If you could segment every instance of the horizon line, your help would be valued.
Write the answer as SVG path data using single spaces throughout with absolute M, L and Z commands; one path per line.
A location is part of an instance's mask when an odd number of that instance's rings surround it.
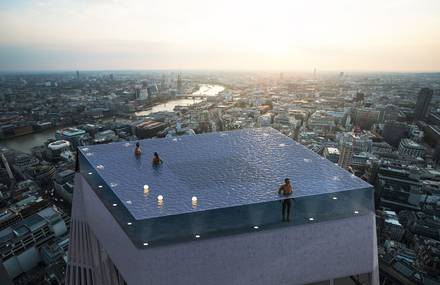
M 85 72 L 143 72 L 148 71 L 152 72 L 156 71 L 169 72 L 232 72 L 230 73 L 239 72 L 248 72 L 252 73 L 255 72 L 278 73 L 313 73 L 315 68 L 309 69 L 233 69 L 235 68 L 226 69 L 180 68 L 132 68 L 134 69 L 125 68 L 117 69 L 119 68 L 99 69 L 101 68 L 93 69 L 88 68 L 84 69 L 79 69 L 67 68 L 65 69 L 12 69 L 8 70 L 4 69 L 0 69 L 0 74 L 34 73 L 55 73 L 78 72 L 76 71 Z M 436 70 L 379 70 L 357 69 L 348 70 L 340 69 L 323 69 L 321 70 L 316 68 L 317 73 L 358 73 L 378 73 L 401 74 L 433 74 L 440 73 L 440 69 Z

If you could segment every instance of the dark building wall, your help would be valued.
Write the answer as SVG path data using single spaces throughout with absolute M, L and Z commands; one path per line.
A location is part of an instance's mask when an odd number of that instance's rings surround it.
M 422 88 L 419 92 L 417 98 L 417 100 L 415 110 L 415 120 L 423 120 L 427 117 L 429 110 L 429 105 L 431 101 L 433 93 L 433 90 L 428 88 Z
M 13 285 L 12 281 L 4 266 L 3 267 L 3 262 L 1 258 L 0 261 L 0 280 L 2 285 Z
M 397 147 L 399 144 L 402 138 L 404 138 L 408 137 L 409 132 L 408 127 L 406 124 L 398 122 L 388 122 L 384 124 L 383 136 L 385 141 L 389 144 L 395 147 Z

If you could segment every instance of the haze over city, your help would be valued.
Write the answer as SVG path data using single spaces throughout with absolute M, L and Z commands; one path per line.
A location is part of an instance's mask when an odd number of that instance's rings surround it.
M 350 1 L 346 0 L 328 1 L 323 0 L 307 1 L 230 1 L 202 1 L 198 0 L 182 1 L 21 1 L 6 0 L 0 3 L 0 71 L 49 70 L 157 69 L 252 70 L 319 70 L 424 72 L 440 70 L 440 38 L 438 34 L 440 27 L 440 2 L 435 0 Z

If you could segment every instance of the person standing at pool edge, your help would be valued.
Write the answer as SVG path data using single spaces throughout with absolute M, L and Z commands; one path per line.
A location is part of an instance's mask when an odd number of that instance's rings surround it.
M 290 221 L 290 217 L 291 201 L 292 198 L 288 197 L 290 198 L 285 198 L 282 203 L 282 221 Z M 278 194 L 285 196 L 291 196 L 293 192 L 292 186 L 291 186 L 289 178 L 285 178 L 285 184 L 281 185 L 278 191 Z

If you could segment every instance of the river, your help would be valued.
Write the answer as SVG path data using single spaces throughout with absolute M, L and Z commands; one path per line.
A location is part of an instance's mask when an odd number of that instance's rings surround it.
M 158 112 L 169 111 L 173 111 L 175 106 L 190 106 L 190 105 L 204 101 L 204 99 L 176 99 L 155 106 L 148 110 L 144 111 L 136 112 L 136 116 L 147 116 L 152 113 Z
M 54 127 L 54 129 L 50 129 L 40 132 L 22 136 L 8 139 L 0 141 L 0 145 L 8 147 L 8 148 L 27 153 L 31 152 L 32 147 L 42 145 L 50 138 L 54 139 L 56 130 Z M 150 114 L 155 112 L 168 111 L 173 111 L 175 106 L 187 106 L 204 101 L 204 99 L 176 99 L 155 106 L 148 110 L 135 113 L 138 116 L 146 116 Z M 224 90 L 224 87 L 219 85 L 203 84 L 199 85 L 199 90 L 193 93 L 195 95 L 199 95 L 216 96 L 220 92 Z
M 166 111 L 173 111 L 175 106 L 188 106 L 204 101 L 204 99 L 175 99 L 162 104 L 157 105 L 146 111 L 136 112 L 136 116 L 146 116 L 152 113 Z M 215 96 L 219 93 L 224 90 L 224 87 L 219 85 L 205 84 L 201 84 L 196 92 L 191 93 L 195 95 Z

